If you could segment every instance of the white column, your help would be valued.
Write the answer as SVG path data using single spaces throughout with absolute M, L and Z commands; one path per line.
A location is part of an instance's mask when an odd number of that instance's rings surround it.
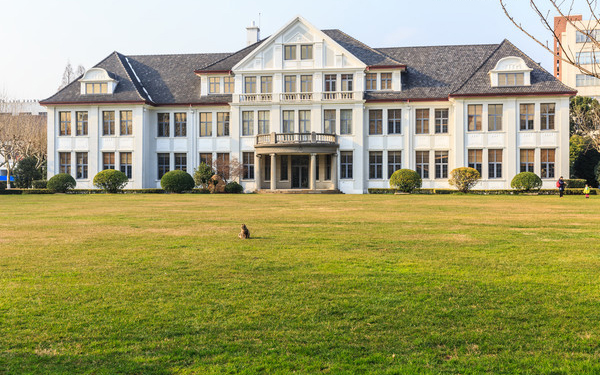
M 316 153 L 311 153 L 310 164 L 310 184 L 309 186 L 311 190 L 315 190 L 316 188 Z
M 271 164 L 270 183 L 270 188 L 272 191 L 276 190 L 276 182 L 277 172 L 276 174 L 277 169 L 276 158 L 276 154 L 272 153 L 274 154 L 270 154 L 271 158 Z

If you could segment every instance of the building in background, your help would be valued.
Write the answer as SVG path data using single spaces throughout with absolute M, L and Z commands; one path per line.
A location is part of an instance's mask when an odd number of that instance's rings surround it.
M 578 91 L 578 95 L 592 97 L 600 100 L 600 79 L 583 73 L 576 67 L 565 62 L 561 61 L 560 57 L 564 57 L 564 54 L 568 52 L 573 60 L 579 64 L 594 72 L 600 72 L 599 68 L 600 56 L 600 46 L 592 42 L 588 36 L 591 35 L 596 41 L 600 41 L 600 23 L 595 20 L 582 20 L 582 15 L 574 15 L 566 17 L 555 17 L 554 22 L 554 30 L 560 41 L 554 39 L 554 50 L 555 54 L 554 63 L 554 76 L 559 79 L 566 85 L 574 88 Z M 580 31 L 587 31 L 587 35 Z
M 338 191 L 363 194 L 370 188 L 387 188 L 391 174 L 400 167 L 416 170 L 423 178 L 423 188 L 448 188 L 449 170 L 465 166 L 476 168 L 483 175 L 477 189 L 509 189 L 512 178 L 521 171 L 531 171 L 542 177 L 544 188 L 553 188 L 556 178 L 569 173 L 569 97 L 577 93 L 551 75 L 507 40 L 499 44 L 422 47 L 372 48 L 338 30 L 320 30 L 298 16 L 268 38 L 260 41 L 257 26 L 248 27 L 248 46 L 234 53 L 135 56 L 112 53 L 76 81 L 41 103 L 48 108 L 48 177 L 61 172 L 73 174 L 79 188 L 91 188 L 94 175 L 105 168 L 120 169 L 130 177 L 128 188 L 157 188 L 166 171 L 178 169 L 191 173 L 202 162 L 224 166 L 237 159 L 242 166 L 241 183 L 246 191 L 267 190 Z

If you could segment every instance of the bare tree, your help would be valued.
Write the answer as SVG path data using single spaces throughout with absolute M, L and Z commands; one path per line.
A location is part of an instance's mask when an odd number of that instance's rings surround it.
M 59 85 L 58 90 L 61 90 L 75 80 L 76 76 L 72 66 L 70 62 L 68 62 L 63 73 L 63 74 L 60 86 Z
M 76 73 L 76 77 L 78 77 L 82 76 L 85 72 L 86 70 L 82 64 L 78 65 Z
M 243 174 L 243 166 L 238 159 L 234 157 L 227 161 L 221 160 L 223 159 L 218 159 L 213 162 L 213 168 L 216 172 L 216 174 L 222 177 L 226 182 L 230 181 L 234 181 L 238 182 Z

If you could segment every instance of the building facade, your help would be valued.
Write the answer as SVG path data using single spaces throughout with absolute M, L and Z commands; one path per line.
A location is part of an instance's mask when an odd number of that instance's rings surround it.
M 600 53 L 598 50 L 598 46 L 595 41 L 600 41 L 600 23 L 596 20 L 582 20 L 582 15 L 573 15 L 566 17 L 555 17 L 554 24 L 554 29 L 555 33 L 561 40 L 554 39 L 554 50 L 555 54 L 554 63 L 554 76 L 559 79 L 568 86 L 576 88 L 578 95 L 600 99 L 600 79 L 584 73 L 578 68 L 563 61 L 562 58 L 567 58 L 581 65 L 592 72 L 597 72 L 600 61 Z
M 520 171 L 532 171 L 542 177 L 546 189 L 554 186 L 554 180 L 569 171 L 569 99 L 576 91 L 563 84 L 506 40 L 499 44 L 425 47 L 372 48 L 338 30 L 319 30 L 301 17 L 296 17 L 267 39 L 259 40 L 257 27 L 248 27 L 249 46 L 234 53 L 128 56 L 115 52 L 86 72 L 81 78 L 41 103 L 48 107 L 48 176 L 61 172 L 73 174 L 80 188 L 91 188 L 94 175 L 105 168 L 121 169 L 130 177 L 129 188 L 159 188 L 161 175 L 176 168 L 191 173 L 202 162 L 214 165 L 223 175 L 240 163 L 240 181 L 246 191 L 271 190 L 340 191 L 346 193 L 366 193 L 368 188 L 389 187 L 389 178 L 396 169 L 409 168 L 421 173 L 424 188 L 447 188 L 449 171 L 466 165 L 480 170 L 482 177 L 477 189 L 509 189 L 511 179 Z

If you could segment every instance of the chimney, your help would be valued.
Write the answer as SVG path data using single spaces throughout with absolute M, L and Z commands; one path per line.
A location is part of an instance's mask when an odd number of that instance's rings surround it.
M 260 30 L 258 26 L 256 26 L 255 21 L 252 21 L 252 25 L 246 28 L 247 30 L 247 45 L 250 45 L 255 43 L 259 41 L 260 39 Z

